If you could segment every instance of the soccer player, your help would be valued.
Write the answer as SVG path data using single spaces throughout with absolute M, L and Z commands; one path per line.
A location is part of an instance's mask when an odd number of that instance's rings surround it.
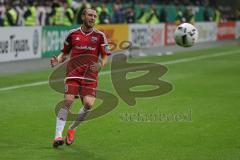
M 76 96 L 80 97 L 83 105 L 78 114 L 77 118 L 70 126 L 66 134 L 65 143 L 70 146 L 74 140 L 74 136 L 76 127 L 81 123 L 90 111 L 94 103 L 96 94 L 97 80 L 99 70 L 107 63 L 107 57 L 110 53 L 108 43 L 106 37 L 104 33 L 94 28 L 95 23 L 97 15 L 96 11 L 92 9 L 84 9 L 81 16 L 83 23 L 79 28 L 71 30 L 66 37 L 63 48 L 60 54 L 51 58 L 51 62 L 52 68 L 59 63 L 63 63 L 69 54 L 70 59 L 67 63 L 67 67 L 65 83 L 64 106 L 60 108 L 60 109 L 57 115 L 56 125 L 56 129 L 55 138 L 53 143 L 53 147 L 57 147 L 64 144 L 64 140 L 62 134 L 67 119 L 67 115 Z

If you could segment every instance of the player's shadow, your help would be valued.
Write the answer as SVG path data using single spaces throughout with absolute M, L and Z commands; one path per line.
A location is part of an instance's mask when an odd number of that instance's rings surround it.
M 100 157 L 96 155 L 92 152 L 87 150 L 84 146 L 80 146 L 74 145 L 76 146 L 62 146 L 56 149 L 55 149 L 51 147 L 42 147 L 41 149 L 51 150 L 51 154 L 45 155 L 42 156 L 41 159 L 61 160 L 81 159 L 88 160 L 105 160 L 105 159 Z

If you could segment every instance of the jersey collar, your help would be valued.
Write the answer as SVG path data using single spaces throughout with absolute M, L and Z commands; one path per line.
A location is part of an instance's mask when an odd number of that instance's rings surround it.
M 91 34 L 94 30 L 94 27 L 91 32 L 87 33 L 86 33 L 82 30 L 82 26 L 80 26 L 80 30 L 82 33 L 83 34 L 87 36 Z

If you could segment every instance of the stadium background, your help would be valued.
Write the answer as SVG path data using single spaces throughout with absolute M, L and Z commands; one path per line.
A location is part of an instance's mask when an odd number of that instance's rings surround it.
M 87 2 L 69 1 L 74 11 L 74 20 L 70 26 L 64 24 L 64 1 L 35 1 L 37 18 L 25 27 L 24 11 L 28 11 L 28 6 L 20 7 L 28 1 L 1 1 L 0 8 L 0 35 L 0 106 L 1 111 L 0 122 L 0 159 L 74 159 L 78 158 L 99 160 L 106 159 L 157 159 L 225 159 L 238 160 L 240 156 L 240 136 L 239 83 L 239 50 L 240 27 L 239 14 L 239 1 L 216 1 L 212 0 L 186 1 L 123 1 Z M 138 98 L 136 106 L 130 107 L 119 97 L 113 86 L 110 72 L 111 62 L 101 71 L 99 89 L 113 94 L 119 98 L 119 105 L 110 113 L 82 124 L 79 128 L 75 144 L 69 148 L 65 147 L 59 150 L 52 150 L 51 145 L 54 133 L 55 117 L 54 110 L 57 103 L 62 99 L 62 95 L 50 89 L 48 85 L 48 78 L 52 71 L 49 64 L 49 57 L 58 54 L 65 36 L 70 29 L 78 27 L 77 14 L 84 7 L 91 6 L 99 7 L 98 15 L 106 5 L 108 14 L 103 16 L 101 21 L 108 24 L 98 24 L 97 28 L 105 32 L 110 43 L 116 44 L 117 48 L 113 52 L 113 56 L 123 52 L 129 56 L 129 62 L 138 63 L 158 63 L 164 65 L 168 68 L 168 72 L 161 78 L 171 83 L 175 88 L 169 93 L 162 96 L 147 98 Z M 196 46 L 189 48 L 182 48 L 174 44 L 173 33 L 177 24 L 187 21 L 192 23 L 199 29 L 199 41 Z M 15 24 L 4 26 L 6 18 L 6 5 L 8 5 L 19 14 Z M 166 119 L 151 119 L 151 115 L 160 113 L 171 116 Z M 120 43 L 124 41 L 128 41 L 132 44 L 131 48 L 122 50 Z M 61 3 L 58 18 L 52 12 L 57 5 Z M 143 75 L 142 72 L 130 73 L 128 79 Z M 176 119 L 171 115 L 187 115 L 189 119 Z M 76 102 L 72 111 L 77 111 L 81 102 Z M 142 5 L 144 6 L 143 19 L 140 18 Z M 141 86 L 140 90 L 148 90 L 150 86 Z M 134 17 L 126 16 L 133 12 Z M 145 119 L 137 115 L 149 117 Z M 153 20 L 148 18 L 156 16 Z M 155 7 L 157 12 L 152 12 Z M 101 101 L 97 101 L 97 106 Z

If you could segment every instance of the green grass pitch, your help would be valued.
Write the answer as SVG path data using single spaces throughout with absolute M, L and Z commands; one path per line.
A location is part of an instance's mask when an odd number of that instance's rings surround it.
M 77 130 L 75 143 L 70 147 L 64 146 L 58 149 L 53 149 L 52 144 L 55 128 L 55 118 L 54 110 L 55 104 L 61 100 L 63 96 L 51 90 L 47 84 L 2 91 L 0 91 L 0 160 L 74 160 L 78 159 L 89 160 L 201 160 L 240 160 L 240 46 L 225 46 L 227 47 L 209 49 L 164 56 L 155 56 L 132 59 L 129 61 L 135 63 L 146 62 L 163 63 L 183 59 L 188 59 L 179 63 L 165 64 L 169 71 L 161 78 L 171 83 L 175 87 L 172 91 L 162 96 L 149 98 L 138 98 L 137 103 L 135 107 L 129 107 L 123 100 L 119 98 L 119 104 L 113 111 L 101 117 L 83 123 Z M 33 72 L 2 76 L 0 78 L 0 88 L 43 81 L 47 81 L 49 75 L 51 70 Z M 165 113 L 189 113 L 191 110 L 191 121 L 136 121 L 133 119 L 122 119 L 121 116 L 126 113 L 133 114 L 139 112 L 149 114 L 158 112 Z M 110 75 L 101 75 L 100 80 L 99 89 L 112 93 L 117 96 L 116 92 L 113 87 Z M 238 53 L 218 56 L 207 57 L 209 55 L 225 53 L 236 52 Z M 81 105 L 79 100 L 74 105 L 73 111 L 77 111 Z M 206 54 L 206 58 L 198 59 L 191 59 L 191 57 L 205 56 Z M 109 66 L 103 70 L 109 70 Z

